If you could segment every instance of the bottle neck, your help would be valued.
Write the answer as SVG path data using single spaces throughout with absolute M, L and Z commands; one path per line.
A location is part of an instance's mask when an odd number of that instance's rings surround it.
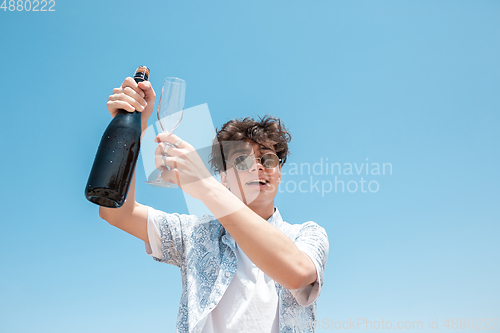
M 143 73 L 136 73 L 134 77 L 134 79 L 137 83 L 145 81 L 147 81 L 147 75 L 146 75 Z

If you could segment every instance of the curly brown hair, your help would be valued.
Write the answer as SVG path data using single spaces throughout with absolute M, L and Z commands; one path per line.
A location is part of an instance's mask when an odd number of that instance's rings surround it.
M 286 162 L 287 157 L 290 153 L 288 149 L 288 144 L 291 139 L 291 135 L 285 127 L 283 122 L 278 118 L 267 115 L 256 120 L 250 117 L 231 120 L 224 124 L 220 130 L 218 129 L 212 145 L 212 151 L 209 161 L 213 170 L 217 173 L 225 172 L 227 168 L 225 162 L 228 157 L 228 153 L 227 144 L 223 149 L 223 143 L 228 141 L 255 142 L 267 147 L 273 147 L 276 153 L 281 160 L 281 166 Z

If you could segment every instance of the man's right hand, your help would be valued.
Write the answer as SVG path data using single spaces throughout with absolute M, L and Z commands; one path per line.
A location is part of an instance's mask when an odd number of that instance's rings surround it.
M 146 81 L 136 83 L 134 79 L 130 77 L 127 77 L 120 87 L 113 89 L 113 94 L 108 97 L 107 107 L 112 117 L 116 116 L 118 110 L 123 109 L 129 112 L 137 111 L 141 112 L 141 121 L 143 131 L 147 126 L 147 122 L 153 111 L 155 98 L 155 93 L 150 82 Z

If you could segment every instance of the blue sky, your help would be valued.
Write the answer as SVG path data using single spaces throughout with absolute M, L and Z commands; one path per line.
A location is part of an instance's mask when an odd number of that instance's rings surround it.
M 282 118 L 292 134 L 291 153 L 276 204 L 285 220 L 293 224 L 313 220 L 326 228 L 331 242 L 323 292 L 318 301 L 319 332 L 331 330 L 330 323 L 362 319 L 391 322 L 422 321 L 426 331 L 429 321 L 439 320 L 440 332 L 447 318 L 468 319 L 500 319 L 499 165 L 500 1 L 222 1 L 167 1 L 57 1 L 53 12 L 0 11 L 0 62 L 4 67 L 0 88 L 3 123 L 1 134 L 2 214 L 0 252 L 0 332 L 173 332 L 180 295 L 180 275 L 177 268 L 155 262 L 145 254 L 143 243 L 99 219 L 96 206 L 86 201 L 83 192 L 99 140 L 110 118 L 105 106 L 109 93 L 140 65 L 151 67 L 151 81 L 159 96 L 164 77 L 177 76 L 187 81 L 186 107 L 207 104 L 214 125 L 219 127 L 230 118 L 271 114 Z M 137 201 L 170 212 L 189 212 L 181 189 L 157 189 L 145 184 L 144 166 L 138 163 Z M 390 163 L 393 172 L 382 175 L 357 173 L 353 166 Z M 333 174 L 318 170 L 327 163 L 353 167 L 353 174 Z M 352 184 L 348 189 L 321 193 L 321 188 L 341 181 Z M 318 165 L 315 172 L 290 173 L 293 165 Z M 179 128 L 186 140 L 197 137 L 188 121 Z M 359 187 L 362 180 L 378 191 L 363 193 Z

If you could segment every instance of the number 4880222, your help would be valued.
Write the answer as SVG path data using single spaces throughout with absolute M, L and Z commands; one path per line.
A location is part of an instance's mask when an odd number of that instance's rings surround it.
M 40 12 L 55 11 L 55 0 L 48 0 L 50 1 L 42 0 L 12 0 L 6 1 L 8 0 L 3 0 L 2 5 L 1 3 L 0 9 L 3 9 L 5 11 L 27 11 Z

